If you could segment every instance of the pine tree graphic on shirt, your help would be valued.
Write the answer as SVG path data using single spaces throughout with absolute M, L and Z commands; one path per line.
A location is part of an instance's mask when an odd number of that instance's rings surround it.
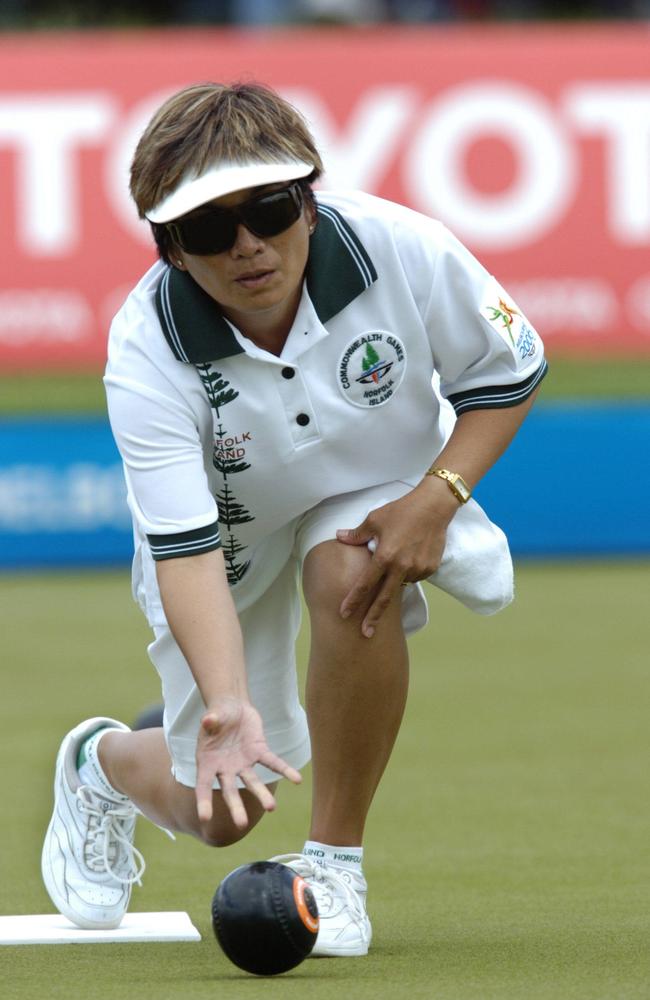
M 218 417 L 220 408 L 238 397 L 239 392 L 229 387 L 230 383 L 222 378 L 222 373 L 216 371 L 211 371 L 211 366 L 208 364 L 198 364 L 197 369 L 206 391 L 211 407 L 217 411 Z
M 212 459 L 215 469 L 222 475 L 223 487 L 216 495 L 218 506 L 224 558 L 226 563 L 228 583 L 231 585 L 240 581 L 250 567 L 250 561 L 238 561 L 237 556 L 247 548 L 231 531 L 231 526 L 244 524 L 255 520 L 254 515 L 238 502 L 229 485 L 228 476 L 245 471 L 251 467 L 248 463 L 228 454 L 228 450 L 223 448 L 222 443 L 228 436 L 228 432 L 221 422 L 220 410 L 239 396 L 239 392 L 231 387 L 230 382 L 224 378 L 222 373 L 212 368 L 210 364 L 203 363 L 196 366 L 214 414 L 215 430 L 215 440 Z
M 236 556 L 247 547 L 238 542 L 234 535 L 229 534 L 223 542 L 222 547 L 225 563 L 228 583 L 232 585 L 240 581 L 247 571 L 250 565 L 250 561 L 244 562 L 237 562 Z
M 221 525 L 225 525 L 228 530 L 234 525 L 248 523 L 255 519 L 246 508 L 238 502 L 230 489 L 228 482 L 224 479 L 224 486 L 222 490 L 216 494 L 219 507 L 219 520 Z

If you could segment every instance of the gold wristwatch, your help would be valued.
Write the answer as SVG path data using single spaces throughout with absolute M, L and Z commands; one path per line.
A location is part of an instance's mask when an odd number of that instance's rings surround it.
M 471 497 L 471 491 L 464 479 L 457 473 L 452 472 L 446 469 L 440 468 L 434 466 L 427 470 L 426 475 L 434 475 L 446 481 L 449 487 L 457 499 L 461 504 L 465 504 Z

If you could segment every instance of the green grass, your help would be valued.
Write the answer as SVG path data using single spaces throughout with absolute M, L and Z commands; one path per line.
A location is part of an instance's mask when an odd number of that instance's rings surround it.
M 412 640 L 412 686 L 406 719 L 391 763 L 374 805 L 366 846 L 375 943 L 368 959 L 308 961 L 286 976 L 258 981 L 230 966 L 213 941 L 208 916 L 212 892 L 225 873 L 241 862 L 299 848 L 304 836 L 309 797 L 309 772 L 301 789 L 282 788 L 279 809 L 239 845 L 218 853 L 184 837 L 173 843 L 142 820 L 137 840 L 149 863 L 143 890 L 134 890 L 134 910 L 187 910 L 204 937 L 202 943 L 0 948 L 3 999 L 197 1000 L 278 998 L 328 1000 L 336 994 L 356 1000 L 644 1000 L 650 995 L 649 804 L 647 792 L 649 676 L 647 666 L 647 563 L 523 564 L 518 571 L 518 601 L 493 620 L 473 616 L 446 597 L 430 591 L 431 625 Z M 105 713 L 131 721 L 143 705 L 157 699 L 157 682 L 145 654 L 148 630 L 131 601 L 126 573 L 0 576 L 0 627 L 3 638 L 4 689 L 0 718 L 5 763 L 0 780 L 3 806 L 1 908 L 2 913 L 52 912 L 39 875 L 40 844 L 50 814 L 53 759 L 62 733 L 86 715 Z M 304 631 L 299 644 L 303 661 L 308 637 Z
M 550 357 L 550 374 L 543 383 L 540 399 L 547 400 L 570 398 L 614 399 L 619 398 L 650 399 L 650 353 L 637 357 Z M 100 371 L 77 372 L 28 372 L 10 375 L 0 375 L 0 415 L 42 413 L 105 413 L 106 406 Z
M 649 401 L 650 397 L 650 353 L 636 357 L 581 356 L 575 357 L 549 356 L 549 373 L 543 383 L 540 392 L 540 400 L 550 400 L 567 398 L 607 400 L 625 398 Z
M 49 372 L 30 372 L 0 375 L 0 416 L 16 415 L 23 416 L 34 414 L 72 414 L 79 413 L 102 414 L 107 412 L 101 371 L 65 372 Z

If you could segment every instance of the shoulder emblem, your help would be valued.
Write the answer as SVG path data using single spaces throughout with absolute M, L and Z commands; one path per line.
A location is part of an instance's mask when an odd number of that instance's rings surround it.
M 528 357 L 532 358 L 536 354 L 538 338 L 535 331 L 515 304 L 500 285 L 492 278 L 487 284 L 481 303 L 481 314 L 522 361 Z

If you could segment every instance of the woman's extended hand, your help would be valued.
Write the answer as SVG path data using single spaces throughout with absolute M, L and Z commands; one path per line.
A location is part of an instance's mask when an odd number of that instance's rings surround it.
M 216 704 L 210 707 L 202 718 L 197 741 L 197 773 L 196 796 L 198 815 L 202 822 L 208 822 L 212 816 L 213 785 L 215 778 L 219 781 L 224 801 L 236 826 L 242 830 L 248 823 L 248 817 L 240 794 L 237 779 L 257 798 L 266 811 L 275 809 L 275 800 L 271 792 L 254 771 L 254 764 L 261 764 L 297 784 L 301 781 L 300 773 L 268 749 L 259 712 L 249 702 L 232 697 L 224 697 Z

